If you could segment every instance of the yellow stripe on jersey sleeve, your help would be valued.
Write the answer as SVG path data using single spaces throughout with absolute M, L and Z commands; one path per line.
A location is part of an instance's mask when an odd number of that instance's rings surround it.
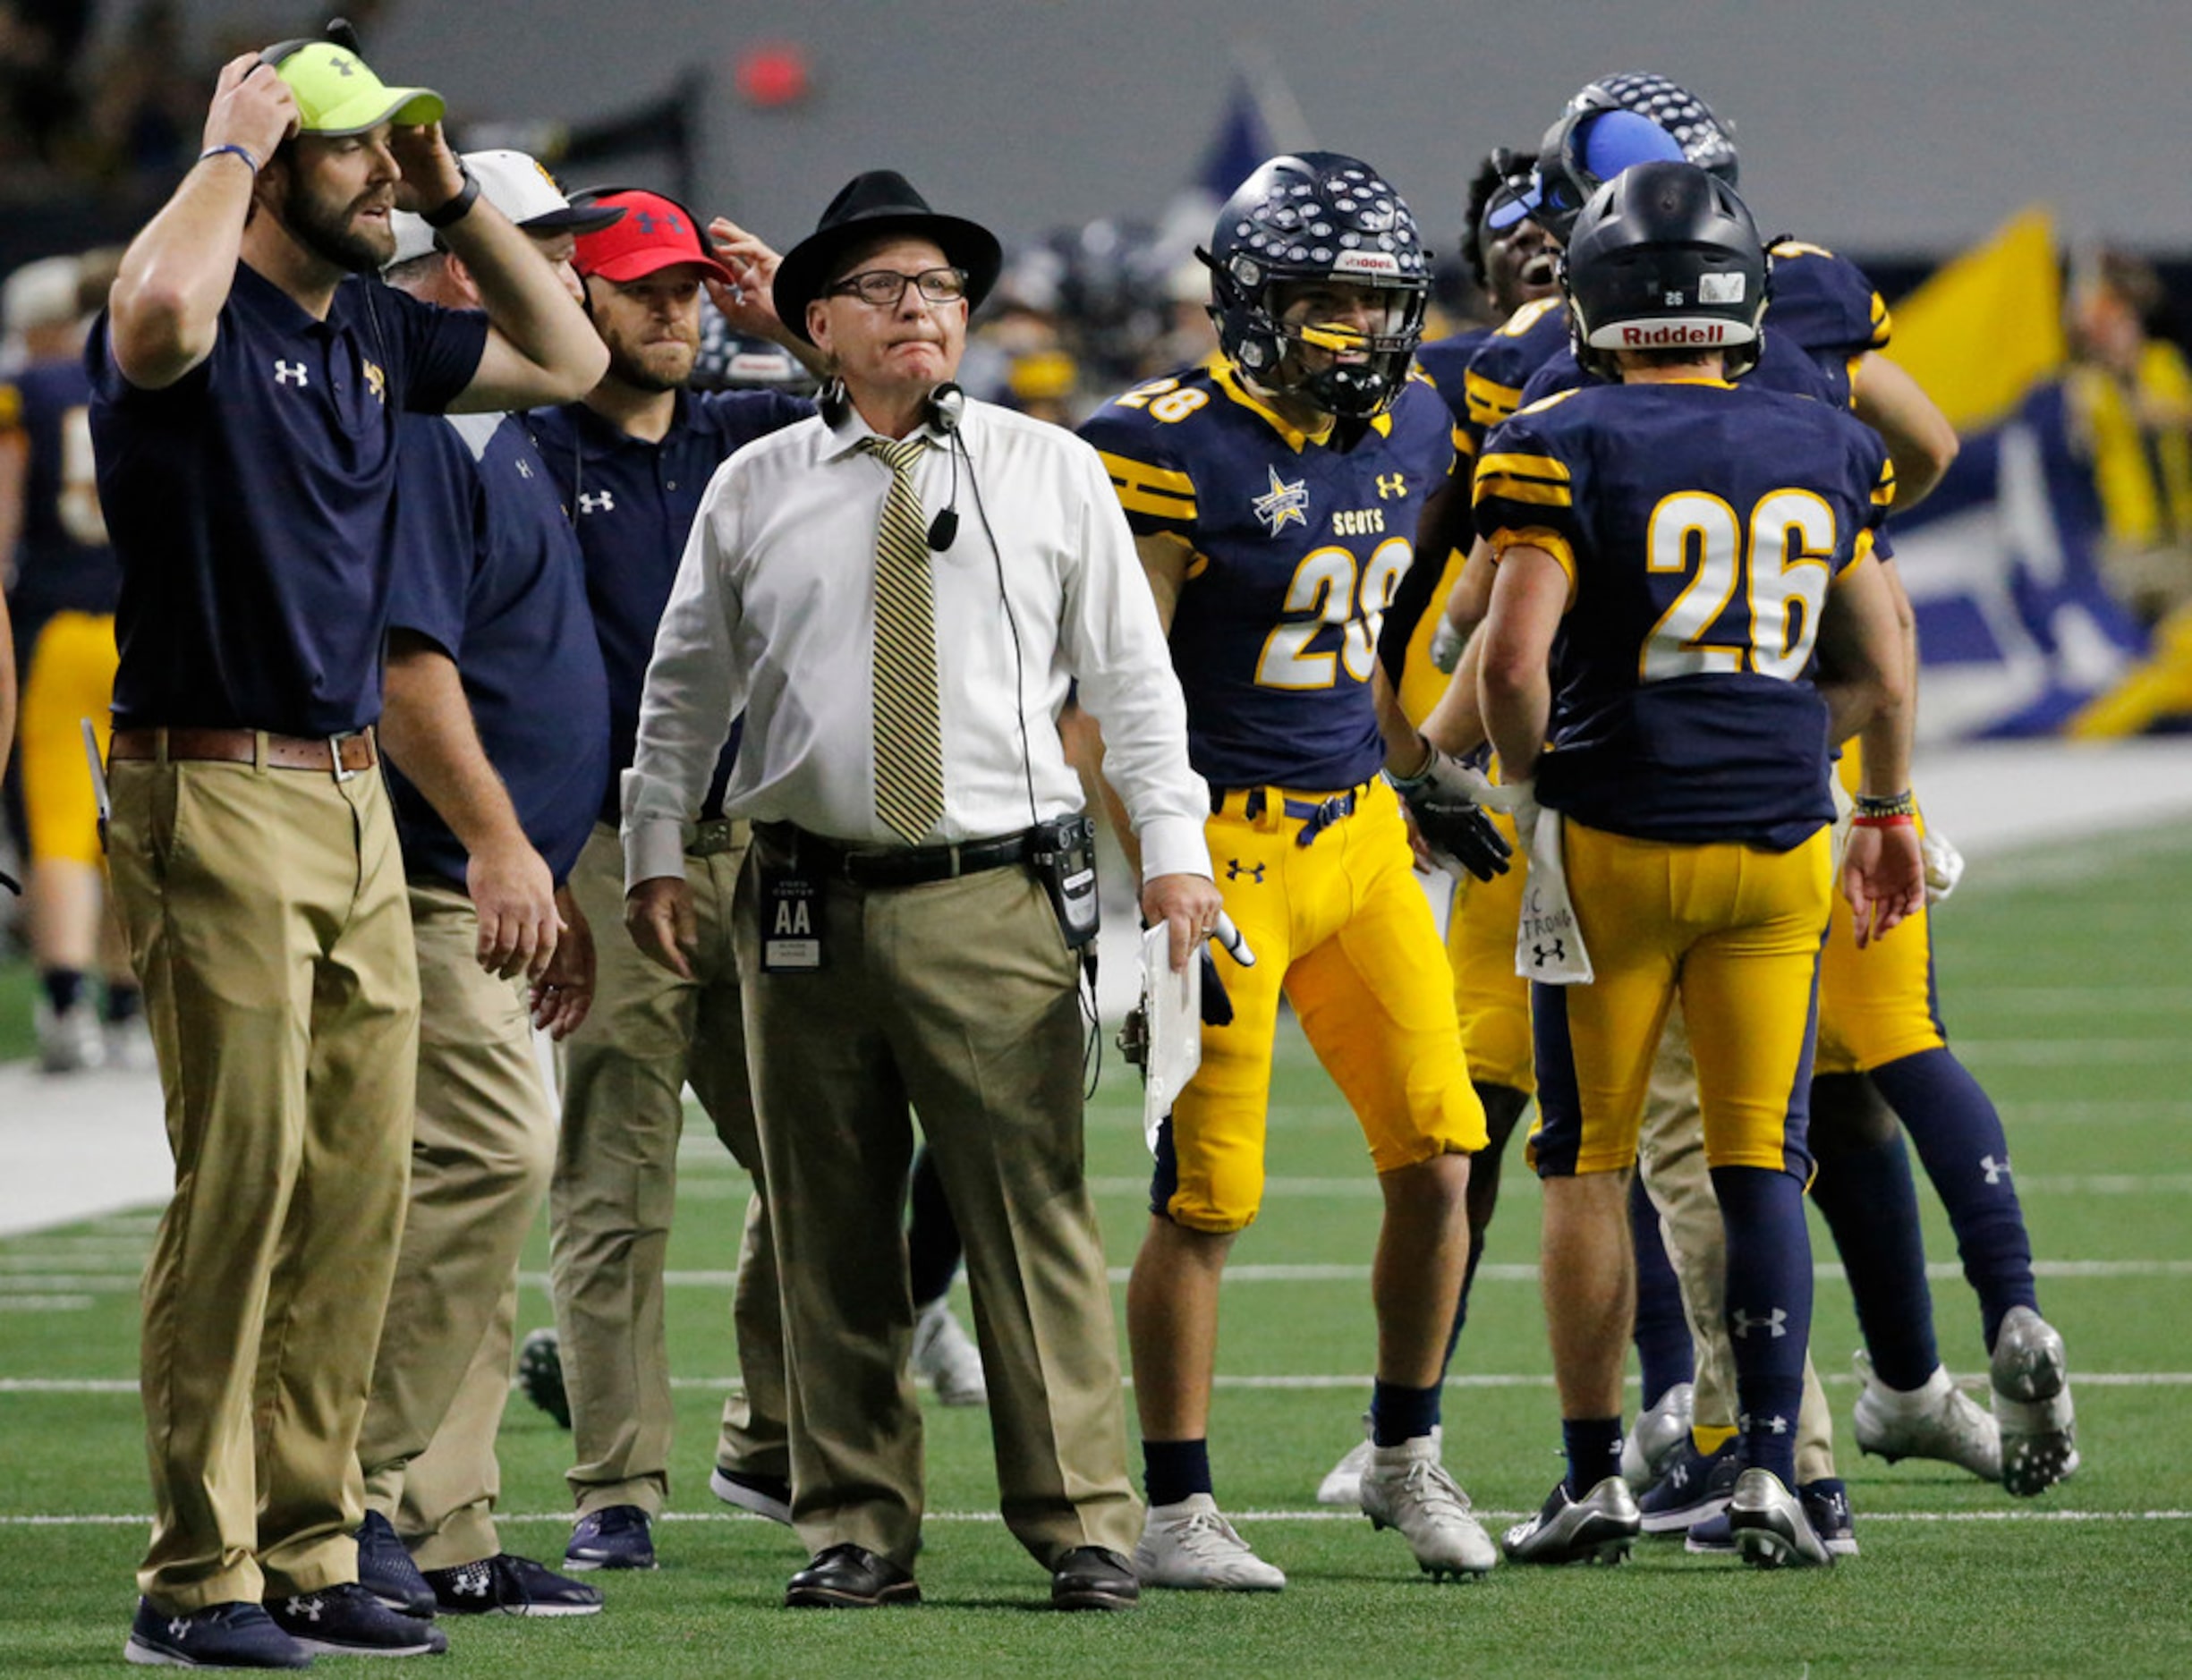
M 1879 293 L 1875 291 L 1871 297 L 1871 310 L 1873 331 L 1871 347 L 1876 350 L 1885 349 L 1891 340 L 1892 322 L 1890 310 Z
M 1875 552 L 1875 532 L 1868 528 L 1860 530 L 1853 543 L 1851 559 L 1835 574 L 1839 578 L 1846 575 L 1866 556 Z
M 1194 481 L 1188 474 L 1141 462 L 1105 450 L 1100 454 L 1125 511 L 1151 517 L 1192 522 L 1198 516 Z
M 1896 481 L 1892 458 L 1883 460 L 1880 473 L 1871 492 L 1871 505 L 1885 508 L 1892 505 L 1896 491 Z
M 1562 570 L 1568 582 L 1568 604 L 1572 606 L 1576 596 L 1577 569 L 1574 550 L 1567 538 L 1556 531 L 1542 527 L 1500 528 L 1486 539 L 1495 565 L 1500 562 L 1508 549 L 1525 546 L 1539 549 L 1549 555 Z
M 1566 463 L 1548 455 L 1502 452 L 1483 455 L 1476 469 L 1474 500 L 1478 504 L 1493 497 L 1527 504 L 1563 508 L 1574 505 L 1571 476 Z
M 1511 416 L 1520 403 L 1521 388 L 1501 385 L 1473 370 L 1465 373 L 1465 403 L 1469 420 L 1474 424 L 1488 428 Z

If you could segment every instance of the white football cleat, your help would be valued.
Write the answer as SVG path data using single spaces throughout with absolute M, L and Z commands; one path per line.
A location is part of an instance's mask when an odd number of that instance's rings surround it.
M 1440 1436 L 1435 1432 L 1389 1447 L 1372 1446 L 1370 1464 L 1360 1479 L 1360 1507 L 1376 1529 L 1395 1528 L 1408 1543 L 1421 1569 L 1437 1580 L 1450 1575 L 1460 1578 L 1482 1575 L 1494 1567 L 1499 1555 L 1492 1540 L 1472 1515 L 1469 1498 L 1440 1463 Z
M 1316 1490 L 1316 1502 L 1321 1505 L 1360 1509 L 1360 1492 L 1363 1476 L 1370 1464 L 1372 1447 L 1370 1435 L 1371 1421 L 1366 1413 L 1364 1418 L 1364 1438 L 1350 1448 L 1321 1480 Z
M 2035 1495 L 2074 1473 L 2080 1463 L 2075 1442 L 2074 1410 L 2068 1381 L 2066 1357 L 2061 1336 L 2033 1310 L 2021 1305 L 2011 1309 L 2001 1323 L 1991 1362 L 1993 1416 L 2000 1431 L 2001 1481 L 2007 1490 L 2019 1498 Z
M 1861 1450 L 1895 1462 L 1905 1457 L 1927 1458 L 1958 1465 L 1985 1481 L 2001 1481 L 2002 1435 L 1995 1419 L 1956 1386 L 1944 1367 L 1937 1366 L 1924 1386 L 1909 1392 L 1890 1388 L 1877 1377 L 1866 1354 L 1860 1350 L 1854 1360 L 1864 1387 L 1853 1412 L 1854 1434 Z
M 931 1384 L 939 1403 L 947 1406 L 981 1405 L 987 1402 L 986 1381 L 980 1351 L 950 1311 L 947 1293 L 920 1310 L 916 1319 L 910 1362 L 914 1376 Z
M 1674 1385 L 1638 1415 L 1635 1426 L 1624 1438 L 1619 1472 L 1632 1491 L 1640 1495 L 1659 1481 L 1689 1438 L 1694 1418 L 1695 1386 L 1686 1382 Z
M 1284 1573 L 1261 1559 L 1220 1515 L 1211 1494 L 1196 1492 L 1179 1503 L 1149 1507 L 1144 1530 L 1133 1558 L 1135 1574 L 1143 1586 L 1182 1590 L 1266 1591 L 1281 1590 L 1287 1583 Z

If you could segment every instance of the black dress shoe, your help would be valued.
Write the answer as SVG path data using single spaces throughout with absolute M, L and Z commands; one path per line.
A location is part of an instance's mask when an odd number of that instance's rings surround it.
M 854 1543 L 844 1543 L 826 1548 L 789 1581 L 784 1599 L 787 1608 L 874 1608 L 886 1605 L 919 1603 L 921 1596 L 917 1583 L 907 1571 Z
M 1139 1601 L 1139 1582 L 1129 1560 L 1118 1552 L 1095 1546 L 1070 1549 L 1058 1558 L 1053 1571 L 1052 1602 L 1060 1610 L 1122 1610 L 1134 1608 Z

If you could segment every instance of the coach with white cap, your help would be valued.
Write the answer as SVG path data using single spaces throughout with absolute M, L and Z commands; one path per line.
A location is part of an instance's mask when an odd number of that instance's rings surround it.
M 411 1196 L 359 1448 L 369 1509 L 360 1533 L 360 1581 L 386 1602 L 416 1615 L 483 1613 L 566 1616 L 599 1610 L 600 1593 L 501 1549 L 492 1514 L 500 1487 L 495 1441 L 508 1390 L 520 1249 L 547 1192 L 557 1123 L 532 1047 L 533 1021 L 559 1037 L 585 1014 L 593 982 L 592 941 L 564 885 L 588 833 L 608 762 L 607 690 L 575 536 L 551 476 L 518 416 L 471 414 L 400 420 L 395 567 L 381 726 L 407 880 L 422 1004 Z M 575 299 L 574 239 L 620 218 L 618 208 L 573 208 L 538 161 L 514 150 L 463 156 L 485 198 L 527 234 Z M 398 212 L 388 281 L 424 302 L 457 310 L 479 306 L 472 269 L 419 216 Z
M 755 850 L 741 881 L 734 925 L 784 1305 L 794 1527 L 814 1557 L 788 1584 L 787 1605 L 858 1608 L 913 1601 L 922 1495 L 921 1428 L 906 1366 L 914 1320 L 900 1221 L 917 1112 L 964 1239 L 1007 1525 L 1049 1574 L 1060 1608 L 1124 1608 L 1139 1591 L 1127 1559 L 1141 1518 L 1127 1475 L 1112 1302 L 1083 1160 L 1078 924 L 1071 908 L 1094 879 L 1067 860 L 1085 824 L 1055 723 L 1073 681 L 1111 745 L 1107 768 L 1143 836 L 1145 915 L 1169 925 L 1180 964 L 1218 910 L 1202 834 L 1208 793 L 1186 765 L 1185 708 L 1123 517 L 1096 454 L 1064 430 L 962 396 L 954 385 L 970 311 L 998 276 L 998 243 L 975 223 L 936 214 L 899 174 L 874 171 L 852 182 L 775 275 L 777 315 L 825 353 L 837 381 L 816 416 L 746 445 L 711 482 L 656 641 L 624 796 L 627 925 L 650 955 L 684 972 L 694 934 L 682 845 L 734 714 L 746 720 L 724 811 L 753 821 Z

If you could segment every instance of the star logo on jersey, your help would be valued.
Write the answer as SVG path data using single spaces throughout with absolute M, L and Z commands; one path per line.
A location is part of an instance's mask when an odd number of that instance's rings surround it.
M 1290 523 L 1308 527 L 1309 492 L 1305 479 L 1289 483 L 1282 479 L 1275 467 L 1268 467 L 1270 490 L 1268 494 L 1253 498 L 1252 507 L 1270 536 L 1275 537 Z
M 301 361 L 293 363 L 276 358 L 274 364 L 276 386 L 293 384 L 302 389 L 309 385 L 308 365 Z
M 370 361 L 362 362 L 362 369 L 370 392 L 376 401 L 385 406 L 386 399 L 386 377 L 384 369 L 378 364 Z
M 577 498 L 581 513 L 588 514 L 613 511 L 615 505 L 612 492 L 604 491 L 597 493 L 582 492 Z
M 1398 472 L 1377 475 L 1376 483 L 1380 500 L 1405 498 L 1408 493 L 1405 475 Z
M 1252 865 L 1244 865 L 1238 859 L 1228 859 L 1228 879 L 1236 881 L 1246 874 L 1254 885 L 1262 885 L 1269 864 L 1261 862 Z

